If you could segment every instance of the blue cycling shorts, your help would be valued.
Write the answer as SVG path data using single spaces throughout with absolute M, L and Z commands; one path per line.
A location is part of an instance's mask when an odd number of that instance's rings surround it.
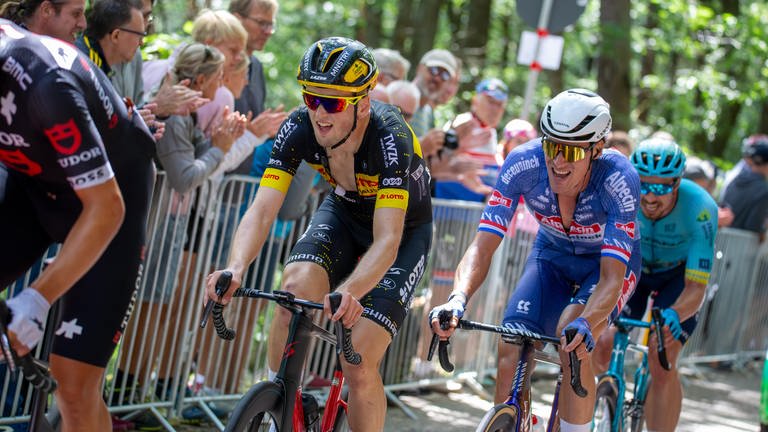
M 666 271 L 652 274 L 643 272 L 635 292 L 622 311 L 622 315 L 634 319 L 641 320 L 646 309 L 649 297 L 653 299 L 653 306 L 663 309 L 672 306 L 685 287 L 685 273 L 686 265 L 684 261 L 681 265 Z M 678 339 L 684 345 L 697 326 L 698 312 L 681 323 L 683 333 Z
M 586 304 L 599 279 L 601 254 L 574 255 L 565 251 L 552 249 L 551 245 L 546 245 L 538 238 L 527 261 L 521 278 L 507 305 L 503 320 L 503 326 L 527 329 L 534 332 L 556 337 L 557 324 L 564 309 L 571 304 Z M 626 271 L 620 299 L 608 318 L 610 324 L 618 315 L 619 311 L 634 291 L 641 270 L 641 259 L 638 245 L 631 257 Z

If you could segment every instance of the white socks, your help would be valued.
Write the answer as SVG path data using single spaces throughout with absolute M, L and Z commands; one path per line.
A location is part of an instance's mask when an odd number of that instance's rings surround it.
M 560 432 L 590 432 L 591 426 L 591 422 L 581 425 L 571 424 L 561 419 L 560 420 Z

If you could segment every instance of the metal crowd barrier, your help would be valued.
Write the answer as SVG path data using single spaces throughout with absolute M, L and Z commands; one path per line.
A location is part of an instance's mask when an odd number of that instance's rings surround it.
M 180 416 L 184 408 L 194 405 L 203 411 L 219 429 L 224 428 L 207 403 L 230 405 L 252 384 L 267 377 L 266 340 L 275 305 L 261 300 L 236 301 L 225 309 L 228 323 L 237 327 L 237 340 L 228 342 L 217 340 L 211 327 L 199 332 L 205 275 L 224 265 L 231 239 L 245 209 L 253 200 L 259 180 L 242 176 L 227 177 L 221 185 L 210 184 L 183 195 L 173 192 L 159 173 L 150 219 L 149 242 L 141 285 L 136 294 L 133 315 L 106 373 L 105 392 L 111 411 L 129 418 L 149 409 L 167 430 L 174 430 L 168 419 Z M 388 397 L 397 403 L 394 391 L 424 387 L 456 378 L 476 387 L 477 380 L 495 369 L 497 336 L 485 333 L 457 332 L 452 342 L 456 373 L 450 376 L 425 359 L 431 334 L 425 316 L 431 308 L 444 302 L 452 289 L 453 271 L 474 237 L 483 204 L 434 199 L 434 234 L 431 255 L 406 320 L 382 361 L 381 370 Z M 756 236 L 737 230 L 722 229 L 717 237 L 717 254 L 699 327 L 685 348 L 683 361 L 696 362 L 720 358 L 733 358 L 765 350 L 768 345 L 767 315 L 768 305 L 768 248 L 759 249 Z M 500 322 L 506 303 L 520 276 L 535 236 L 535 223 L 522 207 L 515 218 L 516 223 L 494 256 L 492 267 L 481 291 L 471 300 L 466 316 L 478 321 Z M 243 285 L 268 290 L 278 285 L 281 267 L 297 237 L 305 230 L 309 216 L 288 224 L 276 223 L 260 256 L 246 273 Z M 0 425 L 27 419 L 30 396 L 10 375 L 0 372 Z M 335 359 L 331 347 L 318 342 L 307 361 L 310 377 L 330 378 Z M 39 270 L 33 269 L 17 286 L 26 286 Z M 318 196 L 314 196 L 313 210 L 318 205 Z

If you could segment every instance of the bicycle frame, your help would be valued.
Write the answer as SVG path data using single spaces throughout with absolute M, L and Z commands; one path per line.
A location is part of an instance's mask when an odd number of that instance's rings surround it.
M 350 330 L 343 327 L 342 323 L 338 321 L 334 323 L 336 330 L 334 334 L 315 324 L 308 310 L 323 310 L 322 304 L 296 298 L 290 292 L 278 291 L 270 293 L 249 289 L 239 289 L 234 293 L 234 297 L 264 298 L 274 301 L 281 307 L 288 309 L 292 314 L 288 329 L 288 333 L 279 370 L 273 382 L 279 387 L 279 399 L 273 412 L 281 418 L 275 418 L 276 425 L 281 432 L 303 432 L 307 430 L 302 402 L 301 385 L 305 360 L 313 338 L 318 338 L 336 346 L 337 361 L 330 392 L 326 404 L 321 426 L 323 432 L 333 430 L 340 407 L 346 411 L 347 405 L 341 395 L 344 379 L 339 358 L 341 351 L 347 361 L 353 364 L 360 364 L 361 356 L 353 350 L 350 338 Z M 235 339 L 235 331 L 227 327 L 222 314 L 223 305 L 209 300 L 200 325 L 204 328 L 209 313 L 212 313 L 214 326 L 218 335 L 227 340 Z M 227 289 L 231 279 L 231 273 L 225 271 L 216 283 L 216 291 L 221 296 Z M 335 312 L 341 301 L 341 295 L 334 293 L 330 297 L 331 309 Z
M 305 360 L 313 337 L 317 337 L 335 345 L 336 340 L 334 335 L 313 322 L 312 318 L 302 308 L 277 302 L 282 306 L 289 308 L 293 313 L 289 327 L 289 331 L 281 362 L 280 368 L 274 380 L 283 388 L 283 418 L 279 419 L 278 430 L 288 432 L 292 431 L 301 432 L 306 430 L 303 408 L 301 401 L 301 378 L 303 374 Z M 334 396 L 340 399 L 341 389 L 344 379 L 337 361 L 337 369 L 334 373 L 332 392 L 327 400 L 332 401 Z M 330 405 L 339 406 L 335 403 L 327 403 L 324 413 L 323 424 Z M 293 428 L 287 429 L 283 425 L 291 424 Z M 332 413 L 335 422 L 336 411 Z M 323 427 L 323 431 L 330 430 Z
M 535 333 L 527 330 L 515 329 L 460 319 L 456 328 L 468 330 L 479 330 L 501 334 L 504 342 L 522 345 L 522 349 L 508 397 L 504 404 L 513 407 L 516 415 L 515 426 L 515 431 L 520 431 L 524 421 L 528 420 L 532 414 L 530 408 L 530 400 L 525 398 L 526 391 L 530 389 L 530 378 L 532 371 L 528 366 L 534 357 L 535 350 L 534 342 L 538 341 L 559 346 L 561 339 Z M 427 358 L 430 362 L 436 347 L 438 349 L 439 359 L 441 367 L 448 372 L 452 372 L 454 368 L 449 359 L 447 347 L 449 343 L 447 340 L 438 340 L 437 334 L 433 334 Z M 588 392 L 583 388 L 580 378 L 581 362 L 574 352 L 569 352 L 569 358 L 571 378 L 570 384 L 575 394 L 584 398 Z M 561 367 L 547 428 L 548 432 L 555 430 L 559 400 L 559 393 L 562 380 L 562 367 Z M 441 327 L 445 329 L 452 316 L 449 311 L 441 311 L 438 316 Z M 566 336 L 566 341 L 571 341 L 575 336 L 575 331 L 567 331 Z M 526 413 L 526 419 L 521 419 L 520 413 Z M 528 424 L 521 430 L 527 430 Z
M 648 348 L 630 341 L 629 332 L 634 328 L 643 328 L 650 329 L 652 323 L 619 316 L 614 324 L 618 330 L 614 336 L 613 345 L 609 367 L 603 375 L 613 376 L 618 384 L 618 404 L 616 408 L 616 413 L 611 426 L 611 431 L 621 431 L 625 419 L 629 413 L 624 411 L 632 407 L 624 399 L 626 389 L 625 372 L 625 355 L 628 349 L 642 354 L 642 359 L 634 374 L 634 385 L 632 404 L 644 404 L 648 388 L 650 376 L 648 366 Z
M 533 361 L 535 365 L 534 355 L 536 351 L 533 343 L 529 340 L 524 340 L 522 344 L 522 350 L 515 370 L 515 374 L 508 398 L 503 402 L 506 404 L 515 408 L 518 413 L 527 413 L 528 417 L 532 416 L 530 398 L 525 398 L 524 393 L 531 388 L 530 381 L 533 369 L 528 367 L 529 362 Z M 558 376 L 554 397 L 547 425 L 547 431 L 553 431 L 557 417 L 560 387 L 562 382 L 562 371 Z M 520 432 L 523 419 L 518 415 L 515 430 Z

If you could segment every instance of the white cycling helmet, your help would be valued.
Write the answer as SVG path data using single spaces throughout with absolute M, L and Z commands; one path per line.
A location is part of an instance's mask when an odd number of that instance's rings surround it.
M 560 141 L 569 142 L 597 142 L 606 136 L 610 131 L 612 122 L 609 109 L 609 105 L 604 99 L 594 92 L 583 89 L 569 89 L 559 94 L 550 100 L 544 108 L 540 121 L 540 127 L 543 134 Z

